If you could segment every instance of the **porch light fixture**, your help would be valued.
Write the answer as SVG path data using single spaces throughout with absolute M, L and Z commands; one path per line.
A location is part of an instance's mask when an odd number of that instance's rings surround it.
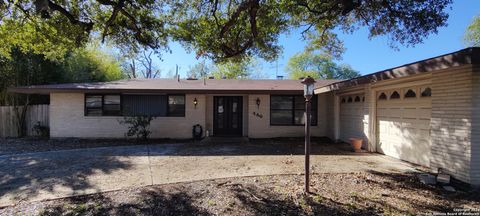
M 256 101 L 257 109 L 259 109 L 261 102 L 260 98 L 257 98 Z
M 305 109 L 305 193 L 310 193 L 309 189 L 310 177 L 309 167 L 310 149 L 310 136 L 311 114 L 311 99 L 314 93 L 314 83 L 316 82 L 312 77 L 308 76 L 300 83 L 304 84 Z
M 195 109 L 196 109 L 198 102 L 197 98 L 194 98 L 193 104 L 194 104 Z

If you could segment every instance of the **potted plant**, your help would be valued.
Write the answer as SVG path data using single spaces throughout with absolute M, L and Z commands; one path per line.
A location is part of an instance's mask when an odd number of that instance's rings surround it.
M 362 145 L 363 141 L 363 139 L 359 138 L 350 138 L 350 143 L 352 147 L 355 152 L 360 152 L 361 150 Z

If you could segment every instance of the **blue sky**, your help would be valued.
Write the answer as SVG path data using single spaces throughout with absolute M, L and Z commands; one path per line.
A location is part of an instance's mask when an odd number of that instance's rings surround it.
M 462 40 L 465 29 L 471 22 L 475 15 L 480 15 L 480 1 L 476 0 L 458 0 L 453 3 L 448 11 L 449 13 L 448 26 L 440 28 L 437 35 L 433 34 L 424 40 L 424 44 L 419 44 L 414 47 L 404 47 L 400 46 L 398 50 L 392 49 L 387 43 L 386 37 L 379 37 L 368 40 L 368 33 L 366 29 L 360 29 L 349 35 L 345 35 L 341 34 L 340 37 L 344 42 L 346 49 L 342 59 L 339 63 L 347 63 L 362 74 L 366 74 L 402 65 L 408 63 L 456 51 L 465 48 Z M 156 61 L 157 66 L 162 72 L 162 76 L 166 76 L 169 71 L 175 71 L 175 65 L 179 65 L 179 70 L 181 77 L 185 77 L 189 66 L 196 64 L 199 60 L 196 59 L 194 53 L 187 53 L 185 49 L 178 44 L 172 42 L 171 47 L 172 53 L 163 54 L 162 61 Z M 305 42 L 301 40 L 300 30 L 280 37 L 279 44 L 283 46 L 283 52 L 281 56 L 278 60 L 278 67 L 279 75 L 288 75 L 284 73 L 284 68 L 288 61 L 289 57 L 298 52 L 304 51 Z M 267 75 L 271 78 L 275 78 L 276 70 L 276 63 L 261 62 L 262 73 Z

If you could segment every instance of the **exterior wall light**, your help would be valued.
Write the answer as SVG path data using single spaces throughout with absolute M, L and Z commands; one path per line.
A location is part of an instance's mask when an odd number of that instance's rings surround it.
M 195 109 L 196 109 L 198 102 L 197 98 L 194 98 L 193 104 L 194 104 Z
M 256 101 L 257 109 L 259 109 L 261 102 L 260 98 L 257 98 Z

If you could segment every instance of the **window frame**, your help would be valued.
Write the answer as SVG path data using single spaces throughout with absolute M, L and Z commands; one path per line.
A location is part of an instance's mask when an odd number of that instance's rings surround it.
M 84 96 L 84 116 L 87 117 L 118 117 L 125 116 L 123 112 L 124 101 L 123 98 L 123 94 L 119 93 L 85 93 Z M 166 94 L 167 99 L 167 103 L 165 104 L 166 108 L 166 115 L 164 116 L 155 116 L 158 117 L 185 117 L 186 115 L 186 103 L 187 103 L 185 94 Z M 119 96 L 120 98 L 120 104 L 119 114 L 113 115 L 106 115 L 105 112 L 104 106 L 105 100 L 105 96 Z M 101 115 L 88 115 L 87 101 L 87 97 L 89 97 L 90 96 L 100 96 L 101 98 Z M 171 115 L 170 110 L 169 97 L 171 96 L 181 96 L 184 98 L 183 111 L 182 115 Z M 147 94 L 139 94 L 142 95 L 149 95 Z
M 107 93 L 100 94 L 94 93 L 85 93 L 84 96 L 84 116 L 87 117 L 114 117 L 123 116 L 123 109 L 122 111 L 123 103 L 122 94 L 118 93 L 111 93 L 113 94 Z M 120 106 L 119 113 L 118 115 L 106 115 L 105 112 L 104 108 L 105 98 L 106 95 L 113 96 L 118 96 L 120 97 L 120 101 L 119 106 Z M 87 107 L 87 97 L 89 97 L 90 96 L 100 96 L 101 98 L 101 115 L 88 115 L 87 113 L 88 108 Z
M 409 99 L 413 99 L 417 98 L 417 89 L 415 88 L 406 88 L 404 91 L 403 98 L 408 100 Z M 413 95 L 409 95 L 408 96 L 409 92 L 413 92 Z
M 398 90 L 394 90 L 390 93 L 389 100 L 398 100 L 402 99 L 402 94 L 398 92 L 400 91 Z
M 429 86 L 425 87 L 421 87 L 420 90 L 419 98 L 427 98 L 432 96 L 432 88 Z M 427 91 L 428 88 L 428 93 Z
M 186 103 L 187 103 L 186 99 L 186 95 L 184 94 L 167 94 L 166 112 L 166 116 L 164 117 L 185 117 L 186 115 Z M 183 115 L 171 115 L 170 110 L 170 99 L 169 101 L 170 96 L 183 96 L 184 100 L 183 109 Z
M 305 124 L 295 124 L 295 111 L 300 110 L 295 107 L 296 101 L 295 102 L 295 97 L 301 96 L 303 98 L 305 97 L 302 95 L 278 95 L 274 94 L 276 95 L 270 95 L 270 105 L 269 109 L 270 115 L 270 126 L 305 126 Z M 287 111 L 291 111 L 291 123 L 289 124 L 280 124 L 272 123 L 272 111 L 276 111 L 275 110 Z M 272 97 L 291 97 L 292 99 L 292 107 L 289 109 L 272 109 Z M 311 107 L 311 113 L 315 112 L 317 114 L 313 115 L 312 113 L 312 115 L 315 119 L 315 124 L 311 123 L 311 126 L 317 126 L 318 124 L 318 99 L 317 95 L 313 95 L 311 100 L 315 102 L 315 107 L 312 102 Z M 312 119 L 313 122 L 313 118 Z

